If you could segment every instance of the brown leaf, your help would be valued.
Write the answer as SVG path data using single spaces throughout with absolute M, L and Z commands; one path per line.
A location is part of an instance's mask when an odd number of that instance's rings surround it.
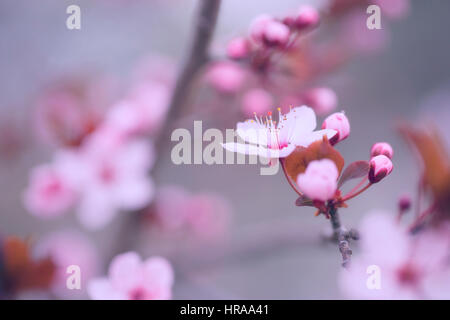
M 3 255 L 5 267 L 5 272 L 14 292 L 27 289 L 48 288 L 52 281 L 55 270 L 55 266 L 49 257 L 41 260 L 33 260 L 30 254 L 28 243 L 16 237 L 9 237 L 4 240 L 3 247 Z
M 325 135 L 322 141 L 316 141 L 306 148 L 301 147 L 297 147 L 285 160 L 285 167 L 286 171 L 291 179 L 295 181 L 300 173 L 303 173 L 310 162 L 315 160 L 326 159 L 330 159 L 335 163 L 340 175 L 344 165 L 344 160 L 340 153 L 330 145 L 328 139 Z
M 439 207 L 444 208 L 450 212 L 450 159 L 446 149 L 445 145 L 434 128 L 428 131 L 416 129 L 405 125 L 400 127 L 401 132 L 414 148 L 416 150 L 423 165 L 423 176 L 424 182 L 431 190 L 436 200 Z
M 369 169 L 370 166 L 368 161 L 355 161 L 346 167 L 340 178 L 338 183 L 338 187 L 340 187 L 346 182 L 349 180 L 362 177 L 368 175 Z

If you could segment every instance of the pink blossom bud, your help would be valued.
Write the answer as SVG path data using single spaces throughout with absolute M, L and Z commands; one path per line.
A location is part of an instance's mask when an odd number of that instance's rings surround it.
M 218 62 L 211 66 L 207 74 L 207 79 L 212 86 L 216 89 L 224 93 L 234 93 L 239 90 L 245 78 L 245 72 L 238 64 L 230 62 Z
M 314 7 L 306 5 L 300 8 L 294 21 L 294 26 L 299 29 L 304 29 L 312 27 L 318 25 L 320 19 L 318 11 Z
M 253 20 L 250 25 L 249 32 L 251 38 L 256 42 L 262 42 L 264 35 L 266 27 L 272 20 L 273 22 L 273 17 L 267 14 L 262 14 L 253 19 Z
M 398 201 L 398 206 L 401 212 L 403 212 L 409 210 L 411 207 L 412 201 L 410 195 L 405 194 L 400 197 Z
M 318 200 L 324 202 L 333 198 L 336 192 L 337 186 L 338 171 L 334 162 L 330 159 L 314 160 L 308 164 L 306 171 L 298 176 L 297 181 L 299 188 L 305 195 L 314 200 Z
M 322 125 L 322 129 L 332 129 L 337 131 L 337 134 L 330 139 L 330 143 L 334 145 L 334 144 L 345 139 L 349 136 L 350 130 L 350 125 L 348 119 L 343 112 L 335 113 L 327 117 L 324 121 Z
M 391 173 L 393 169 L 393 165 L 390 159 L 384 155 L 379 155 L 374 157 L 370 160 L 369 179 L 371 183 L 376 183 L 378 182 Z
M 29 185 L 25 192 L 24 197 L 25 207 L 34 215 L 43 218 L 51 218 L 62 215 L 66 211 L 76 202 L 76 192 L 67 176 L 57 168 L 53 167 L 50 165 L 42 165 L 33 169 L 32 172 Z
M 290 31 L 288 27 L 284 24 L 280 22 L 273 20 L 268 23 L 264 31 L 264 39 L 266 44 L 272 46 L 282 46 L 286 45 L 289 39 L 290 33 Z
M 317 88 L 313 88 L 305 92 L 303 98 L 305 104 L 313 108 L 317 115 L 324 115 L 328 114 L 337 107 L 337 95 L 332 89 L 324 87 L 319 87 Z
M 273 102 L 272 96 L 264 89 L 256 88 L 257 89 L 252 89 L 246 92 L 243 97 L 242 102 L 242 111 L 248 116 L 252 116 L 254 113 L 259 114 L 264 114 L 271 109 Z
M 380 155 L 384 155 L 390 159 L 392 159 L 393 155 L 393 149 L 390 144 L 389 144 L 385 142 L 380 142 L 374 144 L 371 149 L 371 157 L 374 157 Z
M 249 49 L 249 44 L 246 38 L 242 37 L 232 39 L 228 44 L 227 47 L 227 56 L 232 59 L 240 59 L 244 58 L 248 55 Z

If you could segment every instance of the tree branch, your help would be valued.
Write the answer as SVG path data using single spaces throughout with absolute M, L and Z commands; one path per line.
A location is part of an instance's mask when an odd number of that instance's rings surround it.
M 358 234 L 353 228 L 349 231 L 345 230 L 341 225 L 339 215 L 336 208 L 334 206 L 330 208 L 330 220 L 332 225 L 333 233 L 333 239 L 338 242 L 338 247 L 340 252 L 342 256 L 342 267 L 348 267 L 351 261 L 352 250 L 350 248 L 349 243 L 349 239 L 352 239 L 356 240 L 360 238 Z
M 209 48 L 217 21 L 221 0 L 199 0 L 199 5 L 196 18 L 194 19 L 195 24 L 191 41 L 178 75 L 169 105 L 169 110 L 166 119 L 167 119 L 165 127 L 156 139 L 156 146 L 158 157 L 152 172 L 157 172 L 156 168 L 160 165 L 162 157 L 161 156 L 173 126 L 179 116 L 180 112 L 192 93 L 194 80 L 198 73 L 209 58 Z M 119 252 L 130 250 L 134 245 L 137 240 L 140 226 L 139 221 L 143 211 L 137 211 L 135 212 L 130 212 L 120 228 L 118 238 L 119 242 L 115 248 L 116 252 L 113 252 L 113 256 Z
M 168 122 L 164 131 L 160 136 L 157 142 L 157 147 L 160 151 L 172 129 L 172 125 L 178 117 L 183 106 L 187 104 L 187 101 L 192 92 L 194 81 L 200 70 L 209 59 L 209 48 L 217 21 L 221 0 L 200 0 L 192 39 L 190 43 L 188 51 L 182 64 L 176 81 L 167 116 Z

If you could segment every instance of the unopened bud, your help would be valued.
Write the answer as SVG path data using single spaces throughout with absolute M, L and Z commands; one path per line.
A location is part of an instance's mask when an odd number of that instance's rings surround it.
M 376 183 L 380 181 L 385 177 L 391 173 L 393 169 L 393 165 L 390 159 L 384 155 L 379 155 L 374 157 L 370 160 L 369 179 L 370 183 Z
M 390 159 L 392 159 L 393 155 L 393 149 L 390 144 L 389 144 L 385 142 L 380 142 L 374 144 L 371 149 L 371 157 L 374 157 L 380 155 L 384 155 Z
M 344 140 L 349 136 L 350 132 L 350 124 L 347 118 L 344 113 L 340 112 L 341 113 L 335 113 L 327 117 L 324 121 L 322 125 L 322 129 L 332 129 L 338 132 L 330 139 L 330 143 L 333 145 L 340 141 Z

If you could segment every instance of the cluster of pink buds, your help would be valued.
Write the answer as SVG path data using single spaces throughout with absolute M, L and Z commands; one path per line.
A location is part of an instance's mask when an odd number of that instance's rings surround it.
M 370 187 L 371 185 L 380 181 L 392 172 L 393 166 L 391 159 L 393 155 L 393 149 L 387 142 L 381 142 L 374 144 L 371 150 L 371 157 L 370 161 L 359 161 L 352 163 L 343 171 L 343 160 L 338 152 L 332 147 L 349 136 L 350 132 L 350 124 L 348 119 L 342 111 L 331 115 L 325 119 L 322 125 L 322 129 L 334 130 L 336 133 L 329 140 L 320 143 L 324 144 L 329 143 L 329 150 L 307 164 L 306 168 L 298 175 L 296 180 L 297 184 L 295 189 L 300 194 L 300 200 L 296 203 L 299 205 L 310 205 L 315 206 L 318 210 L 316 214 L 322 213 L 329 217 L 330 210 L 333 210 L 339 207 L 347 207 L 346 201 L 352 199 Z M 346 181 L 355 178 L 362 178 L 362 180 L 358 185 L 345 195 L 342 195 L 340 188 Z M 313 153 L 314 144 L 303 151 L 305 159 L 310 157 L 309 153 Z M 289 163 L 291 161 L 288 157 L 285 162 Z
M 302 6 L 298 11 L 293 14 L 288 15 L 280 19 L 278 19 L 267 14 L 263 14 L 255 18 L 250 25 L 249 30 L 249 37 L 238 37 L 231 40 L 227 47 L 227 54 L 230 59 L 240 59 L 253 57 L 257 56 L 262 57 L 261 53 L 269 49 L 284 49 L 292 43 L 297 38 L 300 33 L 313 28 L 319 24 L 319 14 L 317 10 L 310 6 Z

